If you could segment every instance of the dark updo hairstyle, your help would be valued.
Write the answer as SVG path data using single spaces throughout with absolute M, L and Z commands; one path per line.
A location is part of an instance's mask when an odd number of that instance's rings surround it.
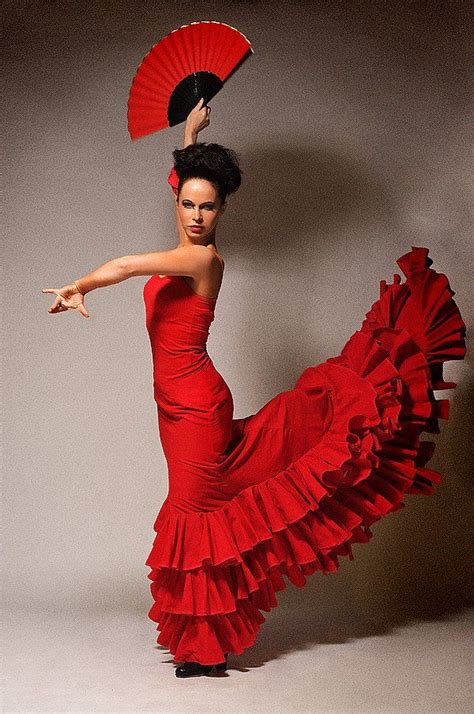
M 216 188 L 222 203 L 226 200 L 227 195 L 234 192 L 240 187 L 242 171 L 239 166 L 237 154 L 232 150 L 216 143 L 197 142 L 182 149 L 173 150 L 174 167 L 179 179 L 178 188 L 178 195 L 184 181 L 190 178 L 203 178 L 211 182 Z

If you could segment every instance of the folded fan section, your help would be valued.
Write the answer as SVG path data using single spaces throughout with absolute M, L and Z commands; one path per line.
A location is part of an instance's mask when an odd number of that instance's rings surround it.
M 353 334 L 339 355 L 303 372 L 293 388 L 308 391 L 326 386 L 333 402 L 333 419 L 329 429 L 315 446 L 281 472 L 236 494 L 225 506 L 213 512 L 178 513 L 165 502 L 154 525 L 156 537 L 147 561 L 154 603 L 148 614 L 160 631 L 157 642 L 166 646 L 178 661 L 198 661 L 205 665 L 223 661 L 225 652 L 240 654 L 253 643 L 265 617 L 260 613 L 278 606 L 275 593 L 286 588 L 284 577 L 299 588 L 305 585 L 307 576 L 319 570 L 325 575 L 338 569 L 340 555 L 353 559 L 352 544 L 369 542 L 373 534 L 369 527 L 383 516 L 404 507 L 404 494 L 430 494 L 441 479 L 440 474 L 425 467 L 434 452 L 434 443 L 420 440 L 421 432 L 439 433 L 438 418 L 448 419 L 449 400 L 435 400 L 433 389 L 454 388 L 456 383 L 443 382 L 442 369 L 444 360 L 462 359 L 465 353 L 465 328 L 446 277 L 431 270 L 427 249 L 414 247 L 397 261 L 408 280 L 404 285 L 396 274 L 392 286 L 381 280 L 380 297 L 367 314 L 360 330 Z

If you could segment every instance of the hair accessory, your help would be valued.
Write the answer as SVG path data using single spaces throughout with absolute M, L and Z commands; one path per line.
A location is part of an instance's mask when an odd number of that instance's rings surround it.
M 248 39 L 237 29 L 224 23 L 213 21 L 200 21 L 181 26 L 168 34 L 149 51 L 140 64 L 133 79 L 128 100 L 128 129 L 131 139 L 135 140 L 151 133 L 183 122 L 202 96 L 205 106 L 222 88 L 224 83 L 239 66 L 254 52 Z

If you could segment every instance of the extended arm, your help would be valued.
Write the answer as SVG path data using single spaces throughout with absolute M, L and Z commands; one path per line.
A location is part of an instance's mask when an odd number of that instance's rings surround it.
M 190 276 L 196 278 L 203 274 L 217 258 L 210 253 L 203 245 L 181 245 L 172 250 L 123 256 L 110 260 L 76 281 L 61 288 L 43 288 L 42 293 L 54 293 L 56 297 L 53 305 L 49 308 L 49 312 L 56 313 L 72 309 L 78 309 L 84 317 L 90 317 L 83 303 L 84 295 L 100 287 L 104 287 L 121 282 L 133 276 L 161 274 Z M 196 142 L 199 131 L 208 125 L 210 120 L 210 107 L 203 107 L 202 97 L 187 117 L 184 134 L 183 148 Z M 173 167 L 167 180 L 177 195 L 178 177 Z M 178 231 L 183 231 L 177 214 Z
M 214 258 L 213 254 L 202 245 L 192 245 L 188 246 L 180 246 L 170 250 L 126 255 L 107 262 L 88 274 L 75 281 L 78 288 L 83 295 L 95 289 L 118 283 L 131 277 L 160 274 L 189 276 L 195 278 L 200 276 L 207 269 Z
M 49 312 L 57 312 L 67 309 L 79 309 L 85 317 L 90 317 L 83 305 L 83 296 L 95 289 L 118 283 L 135 276 L 160 274 L 189 276 L 196 279 L 209 270 L 214 262 L 219 262 L 216 256 L 203 245 L 188 245 L 177 247 L 171 250 L 156 252 L 126 255 L 108 261 L 86 275 L 61 289 L 47 288 L 41 290 L 45 293 L 53 293 L 57 296 L 53 306 L 49 308 Z

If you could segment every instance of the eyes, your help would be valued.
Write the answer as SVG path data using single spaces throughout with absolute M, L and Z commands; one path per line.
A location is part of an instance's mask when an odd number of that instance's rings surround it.
M 184 208 L 192 208 L 193 206 L 193 204 L 191 202 L 187 201 L 183 201 L 182 204 Z M 210 203 L 212 204 L 203 204 L 202 208 L 204 208 L 206 210 L 213 210 L 214 208 L 214 204 Z

